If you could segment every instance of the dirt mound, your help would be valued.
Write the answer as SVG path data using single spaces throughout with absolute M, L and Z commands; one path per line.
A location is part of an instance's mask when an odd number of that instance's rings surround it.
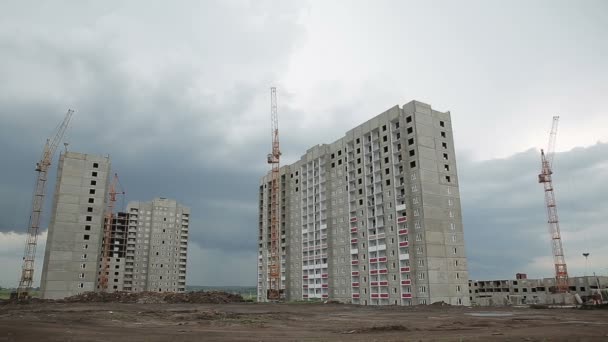
M 203 292 L 172 293 L 144 292 L 135 293 L 129 292 L 119 292 L 110 293 L 102 292 L 86 292 L 78 295 L 65 298 L 60 302 L 73 303 L 107 302 L 118 303 L 131 303 L 152 304 L 175 303 L 185 303 L 218 304 L 238 302 L 243 302 L 244 300 L 241 295 L 217 291 Z

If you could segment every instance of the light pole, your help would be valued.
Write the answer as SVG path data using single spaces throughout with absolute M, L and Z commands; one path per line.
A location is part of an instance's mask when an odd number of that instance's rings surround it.
M 590 254 L 591 253 L 586 252 L 582 254 L 585 258 L 585 277 L 587 277 L 587 270 L 588 258 Z

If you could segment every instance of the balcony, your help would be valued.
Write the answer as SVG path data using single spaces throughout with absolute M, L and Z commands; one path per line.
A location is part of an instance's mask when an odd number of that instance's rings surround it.
M 410 271 L 410 267 L 401 267 L 400 270 L 401 273 L 409 273 Z
M 409 279 L 405 279 L 407 280 L 402 280 L 401 283 L 402 286 L 411 285 L 411 280 Z
M 376 263 L 378 260 L 378 258 L 370 258 L 369 261 L 371 263 Z
M 351 265 L 358 265 L 359 263 L 359 261 L 357 260 L 352 260 L 351 263 Z
M 378 258 L 378 261 L 381 262 L 387 262 L 387 257 L 382 257 Z
M 403 204 L 399 205 L 395 206 L 395 207 L 397 211 L 401 211 L 406 210 L 406 204 Z
M 358 249 L 352 249 L 350 250 L 351 254 L 351 255 L 358 254 Z
M 388 286 L 388 281 L 380 281 L 379 284 L 379 286 Z
M 409 241 L 401 241 L 403 242 L 399 242 L 399 247 L 408 247 L 409 245 Z
M 398 231 L 398 234 L 401 235 L 407 235 L 408 233 L 408 229 L 402 229 Z
M 353 238 L 352 240 L 351 238 L 351 244 L 357 243 L 358 241 L 358 239 L 357 238 Z
M 352 285 L 352 287 L 359 287 L 359 282 L 353 282 Z
M 380 298 L 389 298 L 389 294 L 387 293 L 381 293 L 380 296 Z
M 357 222 L 357 218 L 355 217 L 351 218 L 350 221 L 351 223 L 356 222 Z
M 322 284 L 322 288 L 328 288 L 328 285 L 330 284 Z
M 323 274 L 322 273 L 321 278 L 328 278 L 328 274 Z
M 403 293 L 401 297 L 405 299 L 410 299 L 412 298 L 412 294 L 410 293 Z
M 398 217 L 397 220 L 398 223 L 403 223 L 407 222 L 407 217 Z
M 378 274 L 378 270 L 377 269 L 375 270 L 370 270 L 370 274 L 373 275 L 374 275 Z
M 357 227 L 353 227 L 355 228 L 351 228 L 350 231 L 352 233 L 357 233 Z
M 379 294 L 377 293 L 372 293 L 371 296 L 371 298 L 379 298 Z
M 358 299 L 360 298 L 360 294 L 357 293 L 353 293 L 352 296 L 353 299 Z
M 357 271 L 352 271 L 351 274 L 353 277 L 359 276 L 359 272 Z
M 409 254 L 399 254 L 399 258 L 400 262 L 402 260 L 409 260 Z
M 308 275 L 303 275 L 303 279 L 308 279 Z
M 322 294 L 322 298 L 328 298 L 328 294 Z
M 370 281 L 370 286 L 378 286 L 379 282 L 377 281 L 372 281 L 371 283 Z

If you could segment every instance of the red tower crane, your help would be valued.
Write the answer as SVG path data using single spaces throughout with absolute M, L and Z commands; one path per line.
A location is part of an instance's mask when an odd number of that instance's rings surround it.
M 281 297 L 281 283 L 280 270 L 281 264 L 279 248 L 279 193 L 280 165 L 280 155 L 278 119 L 277 105 L 276 88 L 272 86 L 271 91 L 271 125 L 272 147 L 272 152 L 267 155 L 267 162 L 272 166 L 271 171 L 270 194 L 270 212 L 271 216 L 270 233 L 270 259 L 268 267 L 269 281 L 267 292 L 267 300 L 279 300 Z
M 99 280 L 99 284 L 100 290 L 106 292 L 108 285 L 108 277 L 110 270 L 110 251 L 112 247 L 112 226 L 114 215 L 114 209 L 116 201 L 116 195 L 120 194 L 124 195 L 124 191 L 117 192 L 117 186 L 119 183 L 118 175 L 115 173 L 112 181 L 109 187 L 108 195 L 109 197 L 104 220 L 104 236 L 102 244 L 102 259 L 101 272 Z
M 13 295 L 20 299 L 24 299 L 28 298 L 32 286 L 34 274 L 34 265 L 38 236 L 45 197 L 45 193 L 48 171 L 52 162 L 55 152 L 67 129 L 74 110 L 69 109 L 63 121 L 57 128 L 53 137 L 47 140 L 40 160 L 36 165 L 37 178 L 33 198 L 23 259 L 22 272 L 17 292 Z
M 568 292 L 568 275 L 562 243 L 554 191 L 551 174 L 553 174 L 552 164 L 555 152 L 555 145 L 559 116 L 554 116 L 546 155 L 541 148 L 541 172 L 538 177 L 538 181 L 543 184 L 544 188 L 547 211 L 549 231 L 551 235 L 552 243 L 552 249 L 554 262 L 556 283 L 556 291 L 560 293 Z

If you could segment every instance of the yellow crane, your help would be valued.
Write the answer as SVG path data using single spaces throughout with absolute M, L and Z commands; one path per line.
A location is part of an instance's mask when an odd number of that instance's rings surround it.
M 69 109 L 63 121 L 57 128 L 53 137 L 47 140 L 40 160 L 36 165 L 37 177 L 32 202 L 31 213 L 29 221 L 24 253 L 21 277 L 17 291 L 14 295 L 17 299 L 26 299 L 30 297 L 34 274 L 34 264 L 39 231 L 45 196 L 45 192 L 48 173 L 55 152 L 66 131 L 74 111 Z

